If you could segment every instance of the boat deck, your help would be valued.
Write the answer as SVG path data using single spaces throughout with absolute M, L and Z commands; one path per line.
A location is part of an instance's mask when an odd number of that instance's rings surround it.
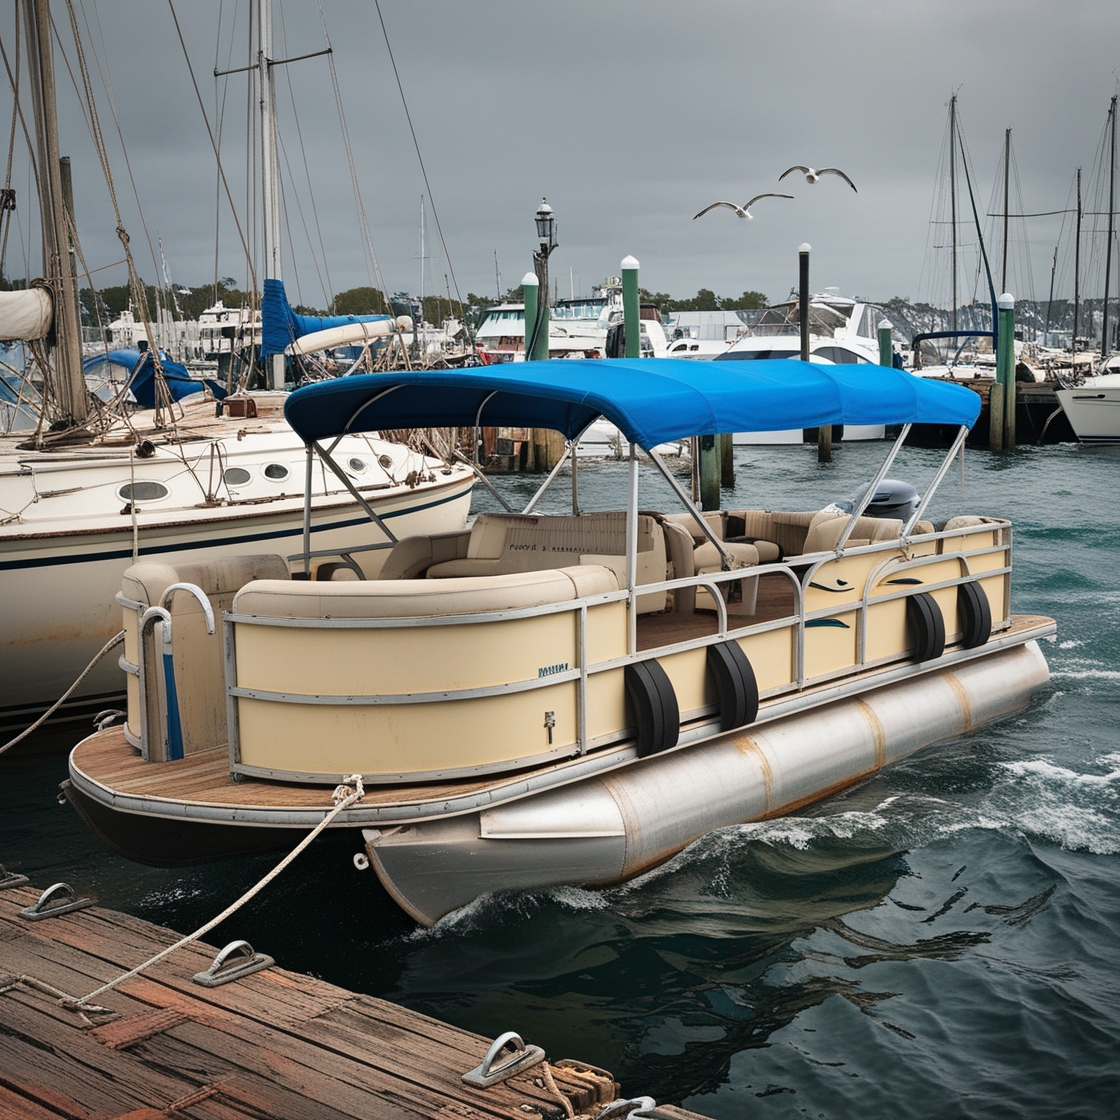
M 297 814 L 310 814 L 317 818 L 333 807 L 332 787 L 280 782 L 244 775 L 235 782 L 230 774 L 226 747 L 196 753 L 179 760 L 148 765 L 127 742 L 122 727 L 112 727 L 83 740 L 72 751 L 71 768 L 103 788 L 114 803 L 129 801 L 133 812 L 167 813 L 177 806 L 216 807 L 235 817 L 239 811 L 264 811 L 274 827 L 310 827 L 315 821 Z M 364 801 L 339 817 L 339 823 L 358 823 L 367 816 L 371 825 L 381 809 L 412 806 L 447 809 L 453 802 L 471 803 L 478 807 L 528 793 L 529 782 L 541 779 L 551 785 L 565 779 L 554 773 L 577 765 L 569 759 L 513 774 L 491 775 L 477 779 L 366 787 Z M 992 638 L 992 644 L 1013 645 L 1054 632 L 1054 621 L 1042 616 L 1013 614 L 1010 627 Z M 631 747 L 609 747 L 582 757 L 577 763 L 592 767 L 587 774 L 625 764 L 634 757 Z M 796 708 L 810 708 L 829 699 L 837 682 L 827 682 L 796 695 Z M 791 699 L 785 696 L 762 701 L 758 720 L 785 714 Z M 877 667 L 845 678 L 845 682 L 875 688 L 875 678 L 891 672 L 891 667 Z M 714 616 L 679 616 L 690 625 L 715 626 Z M 669 626 L 672 614 L 645 619 L 658 626 Z M 676 629 L 671 636 L 680 641 L 686 636 Z M 758 621 L 763 609 L 763 594 L 760 590 Z M 969 658 L 984 655 L 978 651 L 964 651 Z M 775 602 L 771 609 L 781 612 L 788 609 Z
M 698 610 L 693 613 L 670 612 L 639 616 L 637 627 L 637 642 L 639 651 L 714 634 L 717 630 L 718 620 L 715 610 Z M 789 578 L 778 573 L 770 573 L 758 577 L 758 587 L 755 613 L 747 614 L 741 602 L 732 601 L 727 604 L 728 624 L 731 629 L 793 616 L 795 609 L 793 589 Z

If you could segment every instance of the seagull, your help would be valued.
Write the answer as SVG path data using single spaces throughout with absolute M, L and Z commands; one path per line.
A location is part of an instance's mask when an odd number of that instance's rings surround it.
M 856 187 L 847 175 L 839 169 L 831 167 L 818 169 L 800 165 L 796 165 L 786 170 L 779 178 L 779 182 L 794 171 L 800 171 L 805 175 L 806 183 L 815 184 L 823 174 L 833 174 L 840 177 L 856 192 Z
M 743 206 L 723 201 L 713 203 L 695 215 L 693 221 L 716 207 L 725 207 L 733 210 L 739 218 L 753 220 L 753 216 L 750 212 L 750 207 L 756 202 L 765 197 L 777 197 L 791 199 L 795 197 L 787 194 L 765 193 L 754 197 Z

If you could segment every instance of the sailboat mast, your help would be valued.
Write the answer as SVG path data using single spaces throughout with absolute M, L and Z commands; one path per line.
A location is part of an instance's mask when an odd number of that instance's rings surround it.
M 1072 357 L 1075 363 L 1079 313 L 1079 270 L 1082 212 L 1081 181 L 1081 169 L 1079 166 L 1077 170 L 1075 244 L 1074 291 L 1074 301 L 1073 324 L 1071 342 Z
M 419 227 L 420 241 L 419 253 L 420 265 L 419 292 L 422 309 L 425 295 L 425 221 L 424 195 L 420 195 L 420 223 Z
M 1110 135 L 1109 162 L 1109 191 L 1108 214 L 1102 320 L 1101 355 L 1102 360 L 1108 356 L 1108 323 L 1109 319 L 1108 306 L 1110 291 L 1110 274 L 1114 233 L 1116 142 L 1116 121 L 1117 95 L 1111 98 L 1109 113 Z
M 70 224 L 66 210 L 59 147 L 53 61 L 53 44 L 48 0 L 23 0 L 38 148 L 39 171 L 38 182 L 43 233 L 43 265 L 53 298 L 54 334 L 51 357 L 58 378 L 52 378 L 63 420 L 71 424 L 82 424 L 89 414 L 82 362 L 77 278 L 70 264 Z
M 1008 197 L 1010 193 L 1011 161 L 1011 132 L 1009 128 L 1004 134 L 1004 267 L 1000 273 L 999 286 L 999 291 L 1007 291 L 1007 227 Z
M 957 306 L 958 302 L 957 281 L 957 256 L 958 252 L 957 241 L 956 186 L 956 95 L 953 94 L 950 101 L 950 165 L 951 247 L 951 330 L 957 331 Z
M 273 57 L 272 10 L 271 0 L 259 0 L 258 8 L 259 24 L 258 63 L 260 91 L 262 154 L 262 182 L 264 201 L 263 227 L 265 256 L 264 277 L 282 280 L 280 253 L 280 223 L 278 194 L 279 172 L 275 124 L 275 95 L 272 74 Z M 284 381 L 284 354 L 271 355 L 268 376 L 269 388 L 282 389 Z

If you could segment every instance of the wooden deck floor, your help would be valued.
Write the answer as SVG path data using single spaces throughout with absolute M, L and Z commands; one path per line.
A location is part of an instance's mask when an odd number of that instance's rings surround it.
M 715 610 L 700 610 L 694 613 L 667 613 L 639 616 L 637 628 L 638 649 L 643 650 L 717 633 L 718 618 Z M 788 578 L 778 573 L 759 576 L 756 609 L 753 614 L 746 613 L 741 602 L 730 601 L 727 605 L 729 627 L 742 627 L 791 616 L 794 611 L 793 588 Z
M 539 1066 L 490 1089 L 471 1088 L 460 1076 L 480 1063 L 492 1041 L 383 1001 L 275 967 L 213 990 L 196 985 L 191 976 L 209 966 L 217 950 L 196 942 L 96 1000 L 115 1014 L 85 1021 L 51 995 L 15 978 L 31 977 L 73 996 L 86 995 L 178 939 L 176 934 L 138 919 L 97 907 L 30 924 L 17 911 L 37 900 L 38 891 L 22 887 L 0 891 L 0 1111 L 5 1120 L 263 1120 L 417 1120 L 439 1116 L 481 1120 L 564 1117 L 563 1105 L 547 1088 Z M 578 1063 L 550 1066 L 557 1087 L 577 1113 L 596 1114 L 621 1091 L 610 1075 Z M 686 1120 L 696 1114 L 663 1107 L 658 1114 Z

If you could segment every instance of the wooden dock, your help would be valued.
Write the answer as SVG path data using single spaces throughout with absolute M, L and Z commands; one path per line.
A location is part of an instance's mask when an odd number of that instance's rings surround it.
M 199 987 L 191 977 L 212 965 L 215 948 L 194 942 L 93 1001 L 112 1013 L 83 1015 L 61 1006 L 55 990 L 81 998 L 179 940 L 172 931 L 97 906 L 31 923 L 18 912 L 37 901 L 40 892 L 25 886 L 0 891 L 0 1115 L 9 1120 L 367 1120 L 425 1118 L 548 1120 L 570 1116 L 597 1117 L 622 1091 L 610 1074 L 575 1061 L 538 1065 L 484 1090 L 463 1083 L 462 1074 L 480 1065 L 492 1041 L 387 1002 L 275 967 L 216 988 Z M 660 1106 L 649 1115 L 676 1120 L 703 1120 L 681 1109 Z

